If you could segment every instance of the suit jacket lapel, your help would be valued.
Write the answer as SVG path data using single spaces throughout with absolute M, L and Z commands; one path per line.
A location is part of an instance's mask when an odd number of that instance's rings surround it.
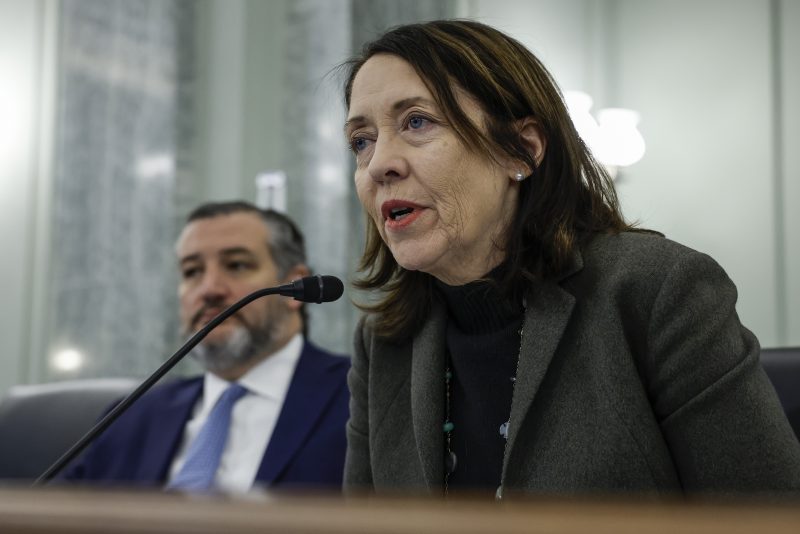
M 561 288 L 557 281 L 539 282 L 527 295 L 527 305 L 524 319 L 518 367 L 511 410 L 507 452 L 504 456 L 503 467 L 503 481 L 508 467 L 508 463 L 516 441 L 521 423 L 531 408 L 540 386 L 561 339 L 574 307 L 575 297 Z M 582 269 L 583 264 L 580 254 L 576 253 L 571 266 L 559 280 L 563 280 Z
M 414 338 L 412 348 L 411 399 L 413 428 L 417 444 L 417 448 L 428 488 L 432 489 L 441 485 L 444 477 L 443 459 L 444 455 L 444 436 L 442 427 L 444 422 L 444 381 L 446 350 L 446 318 L 444 306 L 436 300 L 431 309 L 430 317 L 421 330 Z
M 325 378 L 328 367 L 325 361 L 320 361 L 323 357 L 312 349 L 306 341 L 300 357 L 279 416 L 256 476 L 257 481 L 270 483 L 277 479 L 293 457 L 301 448 L 302 444 L 317 424 L 321 413 L 339 387 L 339 383 Z
M 153 421 L 149 428 L 140 452 L 142 460 L 138 470 L 137 479 L 151 481 L 166 481 L 170 465 L 182 438 L 185 425 L 199 396 L 202 392 L 203 379 L 200 377 L 186 387 L 181 388 L 170 402 L 166 403 Z

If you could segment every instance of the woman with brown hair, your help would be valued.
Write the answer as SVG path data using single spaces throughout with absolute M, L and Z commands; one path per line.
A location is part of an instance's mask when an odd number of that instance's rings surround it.
M 365 46 L 361 56 L 348 63 L 345 133 L 356 160 L 355 185 L 368 218 L 367 239 L 357 287 L 376 293 L 357 329 L 349 382 L 352 393 L 345 480 L 348 489 L 493 492 L 514 491 L 556 494 L 601 493 L 768 493 L 800 490 L 800 448 L 760 363 L 758 341 L 739 321 L 735 311 L 736 288 L 714 260 L 654 233 L 634 229 L 622 217 L 612 182 L 577 135 L 555 82 L 537 58 L 515 40 L 486 25 L 468 21 L 438 21 L 397 27 Z

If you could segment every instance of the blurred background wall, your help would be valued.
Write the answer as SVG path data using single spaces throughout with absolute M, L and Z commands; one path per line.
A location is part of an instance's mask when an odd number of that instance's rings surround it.
M 350 280 L 360 250 L 363 220 L 352 189 L 351 160 L 342 134 L 343 110 L 335 66 L 385 28 L 400 23 L 446 17 L 472 17 L 511 33 L 541 57 L 563 89 L 591 93 L 595 109 L 619 106 L 638 110 L 647 150 L 643 160 L 621 171 L 616 181 L 626 216 L 716 258 L 740 289 L 739 314 L 765 346 L 800 345 L 800 157 L 794 147 L 800 145 L 800 66 L 794 59 L 800 52 L 800 2 L 789 0 L 381 0 L 0 0 L 0 251 L 0 274 L 6 296 L 0 319 L 0 394 L 11 384 L 81 377 L 147 375 L 178 347 L 176 281 L 173 244 L 187 211 L 204 200 L 258 199 L 257 175 L 281 170 L 286 178 L 285 209 L 306 232 L 312 268 Z M 345 300 L 312 308 L 311 338 L 332 349 L 348 353 L 357 311 Z

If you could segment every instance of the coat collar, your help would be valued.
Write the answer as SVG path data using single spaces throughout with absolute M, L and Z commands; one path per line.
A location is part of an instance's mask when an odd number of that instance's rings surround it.
M 256 475 L 256 480 L 262 483 L 271 483 L 280 477 L 294 456 L 302 447 L 309 435 L 317 426 L 326 406 L 330 403 L 341 383 L 336 380 L 331 380 L 329 374 L 335 362 L 315 348 L 306 341 L 288 390 L 274 430 Z
M 256 481 L 268 483 L 278 479 L 310 433 L 318 424 L 320 416 L 340 385 L 340 381 L 332 380 L 327 374 L 335 363 L 306 341 L 300 357 L 276 425 L 256 475 Z M 185 425 L 203 389 L 203 377 L 196 377 L 180 386 L 175 395 L 159 409 L 158 417 L 145 438 L 142 449 L 148 452 L 138 470 L 137 479 L 166 481 L 169 468 L 182 438 Z
M 537 394 L 573 311 L 575 300 L 573 296 L 554 283 L 544 283 L 529 293 L 523 326 L 518 366 L 510 417 L 509 436 L 503 463 L 503 481 L 507 470 L 509 459 L 514 449 L 520 427 L 526 415 L 532 408 Z
M 413 427 L 426 484 L 430 488 L 441 486 L 444 476 L 443 460 L 444 454 L 444 441 L 443 426 L 445 414 L 444 399 L 444 387 L 446 356 L 446 332 L 447 318 L 444 304 L 435 299 L 428 319 L 418 334 L 414 337 L 412 346 L 411 401 Z
M 535 282 L 527 293 L 527 305 L 524 319 L 516 386 L 511 409 L 511 425 L 507 450 L 503 464 L 503 481 L 508 467 L 508 459 L 513 451 L 517 437 L 519 424 L 532 407 L 537 393 L 571 316 L 576 299 L 559 285 L 584 267 L 581 253 L 576 252 L 566 270 L 557 280 Z M 435 300 L 428 319 L 413 340 L 411 383 L 412 421 L 418 450 L 426 484 L 431 489 L 441 487 L 444 477 L 444 438 L 443 427 L 445 412 L 444 378 L 446 355 L 446 336 L 447 316 L 444 304 Z
M 514 450 L 521 424 L 527 414 L 532 408 L 537 394 L 571 316 L 575 303 L 575 297 L 560 286 L 566 279 L 583 269 L 582 255 L 576 250 L 565 272 L 554 281 L 540 281 L 533 284 L 526 295 L 526 309 L 523 324 L 518 367 L 510 416 L 510 424 L 507 447 L 504 455 L 501 481 L 505 481 L 510 458 Z
M 182 438 L 185 424 L 202 391 L 203 382 L 202 377 L 198 377 L 172 387 L 178 388 L 175 395 L 159 409 L 157 418 L 153 418 L 153 424 L 144 439 L 141 450 L 146 451 L 142 456 L 143 460 L 139 467 L 137 478 L 143 480 L 150 480 L 165 481 L 168 475 L 169 468 Z

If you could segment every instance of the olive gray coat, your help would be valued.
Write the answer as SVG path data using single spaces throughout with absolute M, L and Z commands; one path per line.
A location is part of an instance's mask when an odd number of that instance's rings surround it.
M 712 258 L 654 234 L 597 235 L 576 257 L 572 267 L 560 280 L 533 284 L 528 292 L 519 364 L 502 475 L 504 491 L 550 494 L 634 493 L 644 495 L 707 492 L 727 494 L 800 491 L 800 446 L 788 423 L 774 391 L 759 362 L 759 341 L 741 324 L 735 310 L 737 290 L 720 266 Z M 348 379 L 351 392 L 344 488 L 441 493 L 444 479 L 445 359 L 446 308 L 438 301 L 414 338 L 395 344 L 372 334 L 368 319 L 362 319 L 356 332 L 354 357 Z

